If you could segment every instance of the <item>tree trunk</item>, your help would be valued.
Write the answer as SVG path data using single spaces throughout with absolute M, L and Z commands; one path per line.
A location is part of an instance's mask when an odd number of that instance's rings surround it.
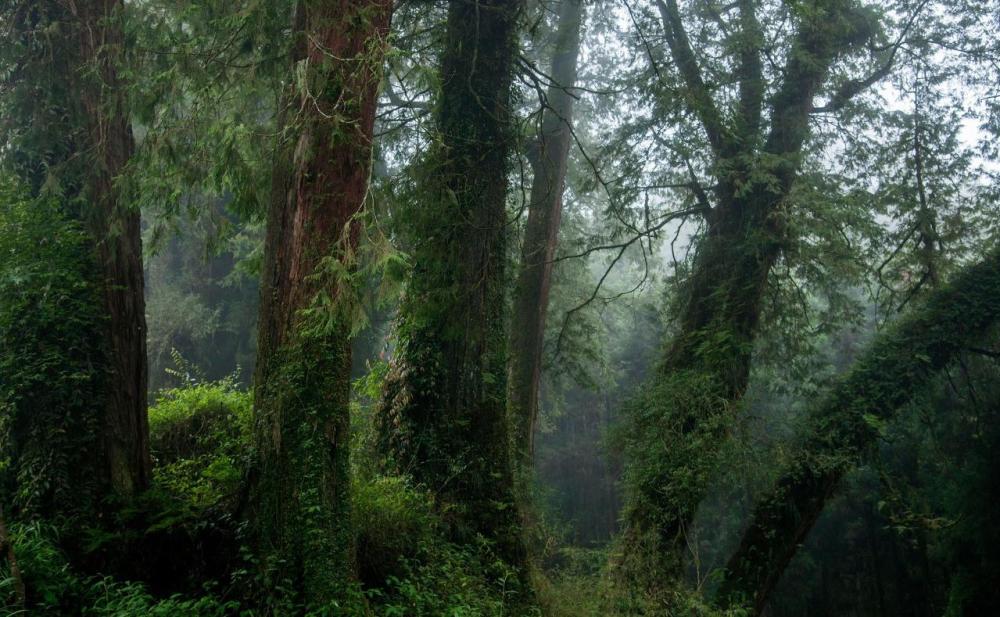
M 515 468 L 527 483 L 531 468 L 538 414 L 538 396 L 542 366 L 545 327 L 554 255 L 557 246 L 569 149 L 572 144 L 572 124 L 574 97 L 571 91 L 576 81 L 583 9 L 582 0 L 562 0 L 550 73 L 553 82 L 547 92 L 542 115 L 541 135 L 529 153 L 533 176 L 519 272 L 515 285 L 513 312 L 511 316 L 508 403 L 512 433 Z
M 391 0 L 341 0 L 334 2 L 300 1 L 296 10 L 292 74 L 298 74 L 297 82 L 289 85 L 280 120 L 282 132 L 278 147 L 267 228 L 260 309 L 254 407 L 257 456 L 251 478 L 250 516 L 265 572 L 291 582 L 291 592 L 307 605 L 320 606 L 342 597 L 354 578 L 349 493 L 349 448 L 350 324 L 344 295 L 358 234 L 356 215 L 361 212 L 367 195 L 378 88 L 391 15 Z
M 506 204 L 509 160 L 512 152 L 511 95 L 520 1 L 494 0 L 472 4 L 457 0 L 450 2 L 440 71 L 442 88 L 436 111 L 438 137 L 421 172 L 421 198 L 412 210 L 409 237 L 412 242 L 413 272 L 396 323 L 399 342 L 379 414 L 381 448 L 389 468 L 410 475 L 452 506 L 453 534 L 461 541 L 472 541 L 477 533 L 495 542 L 500 556 L 516 566 L 525 561 L 514 498 L 506 401 L 505 269 L 508 227 Z
M 123 0 L 90 0 L 71 4 L 81 22 L 80 46 L 83 63 L 96 71 L 98 80 L 82 93 L 81 100 L 86 114 L 88 143 L 96 160 L 85 182 L 85 194 L 90 204 L 86 216 L 86 222 L 97 244 L 98 258 L 102 274 L 105 306 L 109 317 L 107 333 L 111 385 L 106 403 L 104 440 L 112 489 L 119 495 L 132 495 L 148 487 L 151 480 L 147 410 L 147 384 L 146 329 L 140 217 L 139 211 L 122 202 L 115 184 L 133 152 L 134 144 L 121 81 L 116 68 L 123 58 L 124 44 L 120 23 Z
M 1000 318 L 1000 254 L 994 253 L 988 259 L 959 273 L 952 282 L 931 293 L 924 304 L 879 337 L 833 391 L 814 410 L 812 432 L 802 441 L 801 452 L 780 477 L 772 491 L 759 502 L 739 547 L 729 561 L 725 581 L 719 592 L 720 603 L 729 605 L 750 601 L 756 614 L 760 614 L 778 580 L 843 477 L 876 442 L 881 424 L 891 420 L 908 401 L 966 347 L 976 343 Z
M 99 451 L 90 453 L 97 499 L 111 493 L 126 498 L 148 487 L 152 470 L 148 444 L 146 330 L 139 212 L 124 203 L 117 183 L 134 149 L 123 84 L 117 70 L 124 57 L 121 0 L 84 0 L 69 2 L 46 1 L 11 3 L 2 10 L 11 35 L 18 43 L 5 76 L 4 96 L 14 121 L 7 127 L 9 149 L 4 158 L 34 196 L 58 197 L 67 216 L 80 221 L 92 240 L 93 255 L 81 255 L 81 260 L 93 261 L 94 278 L 101 291 L 101 312 L 107 317 L 94 327 L 103 347 L 99 397 L 90 402 L 101 409 L 95 439 L 100 442 Z M 73 453 L 62 453 L 61 460 L 73 460 Z M 65 504 L 69 510 L 81 504 Z
M 707 231 L 699 241 L 677 333 L 667 346 L 662 362 L 647 389 L 630 404 L 631 436 L 627 445 L 625 563 L 652 590 L 662 590 L 680 575 L 687 540 L 686 533 L 714 471 L 716 456 L 730 431 L 735 412 L 749 382 L 751 358 L 770 272 L 782 253 L 786 228 L 782 208 L 795 182 L 809 131 L 809 114 L 834 60 L 866 39 L 870 31 L 858 27 L 850 1 L 826 0 L 798 24 L 780 85 L 771 101 L 769 133 L 759 135 L 762 79 L 758 50 L 740 57 L 741 92 L 737 117 L 732 126 L 725 126 L 701 78 L 674 0 L 658 1 L 667 36 L 667 42 L 693 100 L 693 111 L 701 118 L 715 157 L 715 205 L 706 212 Z M 753 2 L 739 2 L 742 28 L 751 41 L 758 26 Z

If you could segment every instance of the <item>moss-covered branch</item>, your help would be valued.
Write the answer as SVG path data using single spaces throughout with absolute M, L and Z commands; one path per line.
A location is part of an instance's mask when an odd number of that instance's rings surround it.
M 727 568 L 727 577 L 718 595 L 722 604 L 730 605 L 749 600 L 757 613 L 761 612 L 780 577 L 842 478 L 877 441 L 880 425 L 892 419 L 935 374 L 949 364 L 961 350 L 977 342 L 1000 318 L 1000 252 L 958 274 L 952 282 L 929 296 L 926 302 L 879 337 L 833 390 L 814 410 L 812 432 L 802 441 L 801 452 L 780 477 L 772 491 L 756 507 L 753 518 Z

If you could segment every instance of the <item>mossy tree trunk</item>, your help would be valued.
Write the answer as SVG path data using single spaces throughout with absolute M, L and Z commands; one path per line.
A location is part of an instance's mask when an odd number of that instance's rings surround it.
M 119 69 L 124 56 L 121 0 L 84 0 L 69 2 L 44 1 L 7 3 L 0 15 L 11 37 L 5 58 L 11 71 L 5 72 L 4 105 L 7 115 L 3 129 L 10 149 L 4 153 L 5 161 L 33 195 L 59 199 L 66 216 L 79 221 L 90 237 L 92 251 L 79 257 L 93 269 L 93 279 L 100 292 L 97 309 L 107 318 L 92 322 L 103 348 L 101 367 L 90 367 L 94 376 L 82 389 L 100 391 L 100 395 L 87 402 L 102 409 L 94 438 L 97 452 L 91 451 L 86 465 L 93 473 L 94 500 L 112 495 L 126 499 L 147 487 L 152 473 L 148 444 L 146 330 L 139 212 L 125 204 L 117 182 L 135 149 Z M 53 511 L 76 510 L 87 498 L 81 495 L 78 503 L 52 504 Z M 78 459 L 78 452 L 53 453 L 54 460 L 71 461 Z
M 980 341 L 1000 319 L 1000 253 L 994 253 L 985 260 L 960 272 L 954 280 L 929 294 L 925 303 L 878 337 L 835 388 L 812 412 L 812 430 L 800 443 L 800 453 L 780 475 L 773 489 L 758 503 L 740 544 L 728 563 L 725 580 L 719 592 L 720 603 L 730 605 L 749 600 L 756 615 L 762 612 L 778 580 L 842 479 L 877 442 L 881 426 L 892 420 L 909 401 L 964 350 Z
M 807 139 L 814 97 L 821 91 L 833 62 L 868 39 L 873 29 L 866 16 L 847 0 L 823 0 L 800 15 L 780 82 L 770 102 L 768 129 L 762 119 L 767 88 L 762 67 L 761 30 L 754 1 L 738 1 L 740 37 L 735 59 L 740 92 L 729 121 L 714 101 L 687 36 L 676 0 L 657 0 L 667 43 L 681 80 L 690 111 L 699 119 L 713 154 L 714 194 L 700 194 L 706 225 L 689 278 L 678 327 L 648 388 L 630 404 L 630 438 L 627 446 L 625 559 L 652 589 L 669 585 L 680 573 L 687 540 L 686 531 L 705 492 L 719 450 L 731 428 L 735 410 L 748 384 L 753 350 L 769 275 L 782 253 L 785 236 L 786 201 L 795 183 Z
M 399 342 L 379 415 L 381 447 L 389 466 L 435 491 L 442 503 L 450 504 L 457 539 L 471 542 L 478 533 L 495 542 L 501 557 L 518 566 L 525 560 L 514 500 L 506 405 L 505 268 L 508 230 L 507 205 L 509 159 L 512 153 L 511 96 L 520 1 L 500 0 L 472 3 L 455 0 L 450 3 L 440 68 L 441 90 L 436 109 L 437 136 L 423 168 L 421 200 L 414 206 L 408 232 L 412 245 L 413 271 L 397 322 Z
M 291 74 L 296 76 L 285 97 L 267 227 L 258 338 L 259 347 L 255 378 L 255 422 L 256 460 L 251 476 L 250 517 L 264 571 L 278 581 L 290 581 L 293 599 L 309 606 L 321 606 L 343 598 L 354 577 L 349 497 L 349 433 L 350 329 L 344 295 L 358 234 L 356 216 L 364 206 L 368 189 L 377 96 L 391 13 L 391 0 L 301 0 L 296 9 Z
M 541 131 L 536 142 L 530 145 L 529 158 L 533 173 L 519 269 L 515 285 L 513 310 L 511 315 L 508 402 L 512 433 L 515 468 L 525 486 L 530 482 L 535 435 L 538 417 L 538 398 L 542 367 L 545 327 L 554 257 L 558 239 L 569 150 L 573 142 L 572 128 L 574 97 L 572 90 L 576 82 L 583 10 L 582 0 L 562 0 L 554 40 L 550 76 L 552 81 L 543 100 Z

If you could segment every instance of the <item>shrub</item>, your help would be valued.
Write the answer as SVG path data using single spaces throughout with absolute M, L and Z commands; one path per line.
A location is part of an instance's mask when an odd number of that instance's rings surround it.
M 430 493 L 411 487 L 406 480 L 398 477 L 377 477 L 370 480 L 357 482 L 354 491 L 354 521 L 361 578 L 373 614 L 388 617 L 481 617 L 522 614 L 524 596 L 518 586 L 519 576 L 496 555 L 485 539 L 477 546 L 458 545 L 448 540 L 446 526 L 436 509 Z
M 53 616 L 80 615 L 86 617 L 220 617 L 237 614 L 237 605 L 208 595 L 197 598 L 186 598 L 176 595 L 163 599 L 155 598 L 144 585 L 134 582 L 117 582 L 110 578 L 82 578 L 71 570 L 66 557 L 57 546 L 55 529 L 34 524 L 13 526 L 11 530 L 14 547 L 27 592 L 27 606 L 23 609 L 17 606 L 13 584 L 6 561 L 0 561 L 0 615 L 26 615 Z
M 57 199 L 28 199 L 22 190 L 0 177 L 0 374 L 0 497 L 14 506 L 12 515 L 35 516 L 44 512 L 48 517 L 85 513 L 97 503 L 98 462 L 93 455 L 101 424 L 106 357 L 101 339 L 102 325 L 101 301 L 95 277 L 96 263 L 85 232 L 65 215 Z
M 197 383 L 164 391 L 149 411 L 151 450 L 155 462 L 154 475 L 159 486 L 198 510 L 225 504 L 237 494 L 250 450 L 252 395 L 236 386 L 236 378 L 228 378 L 217 382 Z
M 119 583 L 109 579 L 101 579 L 92 583 L 88 590 L 94 602 L 82 612 L 85 617 L 224 617 L 235 614 L 239 606 L 234 602 L 224 602 L 209 595 L 198 598 L 188 599 L 175 595 L 165 599 L 157 599 L 150 595 L 143 585 L 136 583 Z
M 434 514 L 432 497 L 428 494 L 411 488 L 404 479 L 393 477 L 379 477 L 367 482 L 357 482 L 353 492 L 353 512 L 360 579 L 366 585 L 378 587 L 391 577 L 401 574 L 402 561 L 416 556 L 419 547 L 431 543 L 440 532 L 438 520 Z

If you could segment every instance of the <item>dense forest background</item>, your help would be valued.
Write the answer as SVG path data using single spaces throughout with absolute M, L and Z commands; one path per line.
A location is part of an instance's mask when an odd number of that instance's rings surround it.
M 198 0 L 0 0 L 0 615 L 16 615 L 727 616 L 988 616 L 1000 612 L 1000 177 L 1000 3 L 993 0 Z

